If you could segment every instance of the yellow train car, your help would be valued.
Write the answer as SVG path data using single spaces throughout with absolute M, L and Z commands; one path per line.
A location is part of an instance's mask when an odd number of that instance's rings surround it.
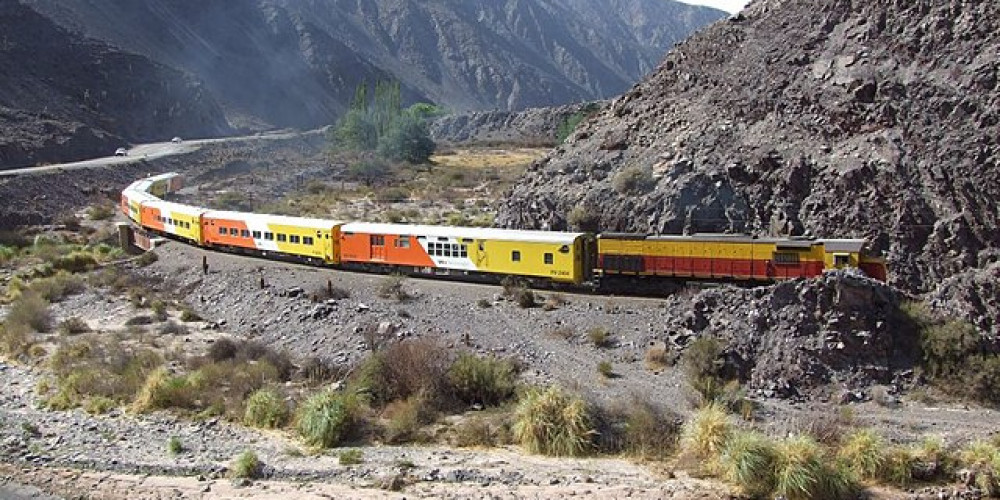
M 341 258 L 344 263 L 362 267 L 397 268 L 409 272 L 442 275 L 506 274 L 529 278 L 539 278 L 555 282 L 579 284 L 589 278 L 591 266 L 584 262 L 589 239 L 585 233 L 573 233 L 398 224 L 362 223 L 346 223 L 341 228 Z
M 630 234 L 605 234 L 599 236 L 597 272 L 603 275 L 663 276 L 684 278 L 771 281 L 821 275 L 826 270 L 849 267 L 860 268 L 872 278 L 885 280 L 885 263 L 862 254 L 865 240 L 857 239 L 755 238 L 733 235 L 653 236 Z
M 207 211 L 202 216 L 202 227 L 203 241 L 205 245 L 241 250 L 264 255 L 272 254 L 293 257 L 308 261 L 335 264 L 339 262 L 339 250 L 340 222 L 319 219 L 226 211 Z
M 204 208 L 159 200 L 142 203 L 142 226 L 164 234 L 183 239 L 199 245 L 203 244 L 202 233 L 202 215 L 209 210 Z

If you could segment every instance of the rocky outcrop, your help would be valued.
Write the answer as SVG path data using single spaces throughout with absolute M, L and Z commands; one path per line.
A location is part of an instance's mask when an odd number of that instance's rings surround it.
M 617 0 L 596 2 L 569 0 L 371 1 L 351 0 L 266 0 L 255 2 L 209 2 L 192 9 L 190 3 L 173 0 L 22 0 L 66 26 L 173 67 L 184 69 L 204 81 L 214 96 L 225 103 L 230 117 L 244 126 L 314 127 L 331 123 L 349 102 L 359 82 L 393 78 L 400 80 L 407 101 L 427 100 L 457 111 L 498 109 L 514 110 L 616 96 L 655 67 L 668 47 L 701 27 L 724 16 L 721 11 L 664 0 Z
M 987 334 L 1000 346 L 1000 259 L 994 254 L 994 261 L 983 268 L 972 269 L 958 274 L 946 280 L 928 296 L 927 301 L 932 311 L 941 317 L 968 320 L 980 331 Z
M 20 166 L 40 162 L 64 161 L 111 153 L 125 141 L 144 142 L 169 139 L 173 136 L 211 136 L 231 132 L 221 109 L 199 84 L 177 71 L 151 62 L 140 56 L 123 52 L 104 44 L 75 36 L 18 2 L 0 3 L 0 25 L 5 26 L 0 42 L 0 67 L 6 68 L 0 78 L 0 166 Z
M 476 112 L 452 114 L 435 119 L 430 125 L 430 133 L 435 142 L 442 144 L 516 144 L 534 146 L 549 146 L 556 143 L 558 129 L 577 113 L 590 114 L 596 112 L 604 103 L 600 102 L 541 108 L 533 108 L 517 112 L 505 111 Z
M 912 367 L 915 360 L 915 332 L 902 326 L 898 312 L 900 296 L 886 285 L 849 272 L 835 272 L 817 279 L 788 281 L 774 286 L 751 289 L 716 289 L 702 292 L 691 300 L 688 312 L 673 318 L 667 326 L 667 342 L 676 350 L 683 349 L 694 337 L 711 336 L 721 340 L 728 364 L 751 392 L 768 397 L 829 397 L 835 389 L 857 390 L 875 383 L 887 384 Z
M 875 250 L 888 255 L 891 282 L 909 291 L 928 291 L 945 279 L 977 265 L 1000 244 L 1000 182 L 1000 55 L 1000 3 L 935 0 L 917 3 L 888 0 L 758 0 L 737 17 L 713 25 L 673 49 L 654 74 L 617 99 L 526 173 L 500 211 L 497 222 L 506 227 L 563 229 L 573 206 L 593 207 L 603 230 L 667 233 L 728 231 L 779 235 L 808 233 L 828 237 L 868 237 Z

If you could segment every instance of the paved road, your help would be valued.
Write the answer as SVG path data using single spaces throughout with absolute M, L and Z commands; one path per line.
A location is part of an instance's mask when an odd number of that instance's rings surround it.
M 4 170 L 0 170 L 0 176 L 12 176 L 50 171 L 80 169 L 109 166 L 132 163 L 143 160 L 153 160 L 162 157 L 189 153 L 198 150 L 201 146 L 209 144 L 255 140 L 287 139 L 300 134 L 300 132 L 287 132 L 285 133 L 272 133 L 247 136 L 206 139 L 186 140 L 179 143 L 168 142 L 144 144 L 129 149 L 127 156 L 112 156 L 75 162 Z

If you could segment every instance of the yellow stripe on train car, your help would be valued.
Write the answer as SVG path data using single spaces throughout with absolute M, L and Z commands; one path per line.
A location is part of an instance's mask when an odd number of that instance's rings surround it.
M 579 283 L 583 280 L 582 259 L 577 257 L 582 248 L 581 238 L 577 238 L 566 244 L 560 243 L 496 240 L 489 239 L 479 240 L 469 245 L 469 257 L 480 272 L 499 273 L 544 278 L 559 282 Z

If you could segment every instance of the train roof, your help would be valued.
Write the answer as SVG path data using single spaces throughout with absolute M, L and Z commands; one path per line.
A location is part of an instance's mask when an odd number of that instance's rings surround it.
M 306 227 L 314 229 L 330 229 L 343 224 L 343 222 L 334 220 L 291 216 L 250 213 L 246 212 L 230 211 L 208 210 L 203 215 L 204 218 L 209 218 L 239 220 L 249 220 L 253 219 L 267 223 L 271 223 L 292 226 Z
M 149 205 L 157 208 L 182 212 L 193 214 L 201 214 L 210 210 L 203 207 L 167 201 L 158 198 L 154 201 L 148 201 Z
M 554 232 L 550 231 L 518 230 L 471 227 L 419 225 L 355 222 L 342 224 L 341 231 L 345 233 L 359 233 L 405 235 L 435 237 L 455 237 L 490 240 L 500 240 L 523 241 L 543 243 L 570 244 L 587 233 Z

